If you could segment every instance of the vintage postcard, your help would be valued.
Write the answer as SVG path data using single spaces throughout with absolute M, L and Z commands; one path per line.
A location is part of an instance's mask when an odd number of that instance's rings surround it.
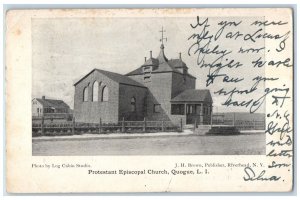
M 290 192 L 293 188 L 293 18 L 291 8 L 272 8 L 178 9 L 81 9 L 9 10 L 6 16 L 6 100 L 7 193 L 111 192 Z

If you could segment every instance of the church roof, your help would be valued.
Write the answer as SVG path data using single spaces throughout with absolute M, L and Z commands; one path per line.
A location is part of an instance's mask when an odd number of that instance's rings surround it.
M 186 68 L 187 68 L 186 63 L 185 63 L 180 59 L 170 59 L 168 63 L 174 67 L 177 68 L 183 68 L 181 67 Z
M 92 71 L 75 83 L 74 86 L 75 86 L 84 79 L 88 76 L 95 71 L 97 71 L 102 74 L 106 76 L 116 82 L 123 84 L 137 86 L 142 87 L 146 87 L 140 83 L 139 83 L 128 77 L 127 76 L 116 73 L 103 70 L 97 69 L 93 69 Z
M 148 65 L 154 66 L 158 66 L 159 64 L 159 63 L 158 59 L 153 58 L 149 58 L 143 65 L 144 66 L 150 66 Z
M 159 60 L 159 63 L 163 63 L 168 62 L 168 60 L 165 55 L 164 52 L 164 46 L 162 43 L 160 49 L 161 49 L 157 59 Z
M 42 104 L 44 108 L 53 108 L 57 109 L 61 108 L 65 109 L 69 109 L 69 107 L 64 101 L 60 100 L 48 99 L 40 98 L 36 98 L 36 100 Z
M 119 83 L 131 85 L 143 87 L 145 87 L 145 86 L 138 82 L 124 75 L 123 75 L 116 73 L 103 70 L 97 69 L 95 69 L 99 72 L 105 75 L 111 79 Z
M 169 72 L 173 72 L 182 74 L 183 73 L 176 69 L 177 68 L 182 68 L 180 67 L 187 68 L 186 64 L 180 59 L 174 59 L 168 60 L 164 53 L 164 45 L 162 44 L 160 48 L 161 49 L 159 54 L 157 58 L 150 58 L 140 67 L 126 74 L 128 76 L 135 75 L 139 75 L 143 74 L 143 67 L 150 65 L 155 66 L 157 67 L 152 70 L 152 73 Z M 189 76 L 195 78 L 195 77 L 191 76 L 193 75 L 187 74 Z
M 171 102 L 184 102 L 199 101 L 204 102 L 204 101 L 208 102 L 212 102 L 212 98 L 209 90 L 207 89 L 202 90 L 192 89 L 186 89 L 188 90 L 184 90 L 184 91 L 173 98 L 172 98 Z

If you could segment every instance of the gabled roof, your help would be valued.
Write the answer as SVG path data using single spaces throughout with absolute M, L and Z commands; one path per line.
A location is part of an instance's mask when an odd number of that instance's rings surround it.
M 184 91 L 173 98 L 172 98 L 171 102 L 193 102 L 197 101 L 206 102 L 213 102 L 212 99 L 210 92 L 208 89 L 201 90 L 191 89 L 186 89 L 188 90 L 184 90 Z
M 142 87 L 146 87 L 140 83 L 139 83 L 128 77 L 127 76 L 116 73 L 103 70 L 98 69 L 94 69 L 86 75 L 74 84 L 74 86 L 75 86 L 84 79 L 88 76 L 95 71 L 96 71 L 106 76 L 116 82 L 123 84 L 137 86 Z
M 44 108 L 48 108 L 63 109 L 69 109 L 69 107 L 65 102 L 61 100 L 47 99 L 36 98 L 36 100 L 42 104 Z

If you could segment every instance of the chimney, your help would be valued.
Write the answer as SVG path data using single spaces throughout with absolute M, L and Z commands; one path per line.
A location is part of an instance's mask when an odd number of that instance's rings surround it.
M 182 59 L 181 56 L 181 51 L 179 54 L 179 59 L 181 60 Z
M 147 57 L 143 57 L 145 58 L 145 63 L 147 59 Z
M 42 99 L 45 100 L 45 96 L 42 96 Z
M 150 58 L 152 58 L 152 51 L 150 51 Z

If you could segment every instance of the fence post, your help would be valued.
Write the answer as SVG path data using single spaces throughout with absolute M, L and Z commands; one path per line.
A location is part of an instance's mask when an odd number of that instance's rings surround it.
M 72 122 L 72 133 L 74 136 L 75 132 L 75 117 L 73 117 Z
M 44 116 L 42 116 L 41 129 L 41 134 L 43 137 L 44 133 Z
M 143 132 L 146 132 L 146 118 L 144 117 L 143 130 Z
M 184 131 L 183 130 L 182 117 L 180 120 L 180 132 Z
M 164 130 L 164 120 L 162 120 L 162 133 Z
M 233 113 L 233 126 L 235 126 L 235 113 Z
M 213 120 L 213 116 L 212 111 L 210 117 L 211 117 L 210 126 L 212 129 Z
M 126 132 L 125 131 L 125 123 L 124 118 L 123 116 L 122 123 L 122 133 Z
M 102 124 L 101 118 L 100 117 L 99 124 L 99 134 L 101 134 Z
M 194 130 L 196 130 L 197 126 L 197 119 L 195 117 L 194 126 Z

